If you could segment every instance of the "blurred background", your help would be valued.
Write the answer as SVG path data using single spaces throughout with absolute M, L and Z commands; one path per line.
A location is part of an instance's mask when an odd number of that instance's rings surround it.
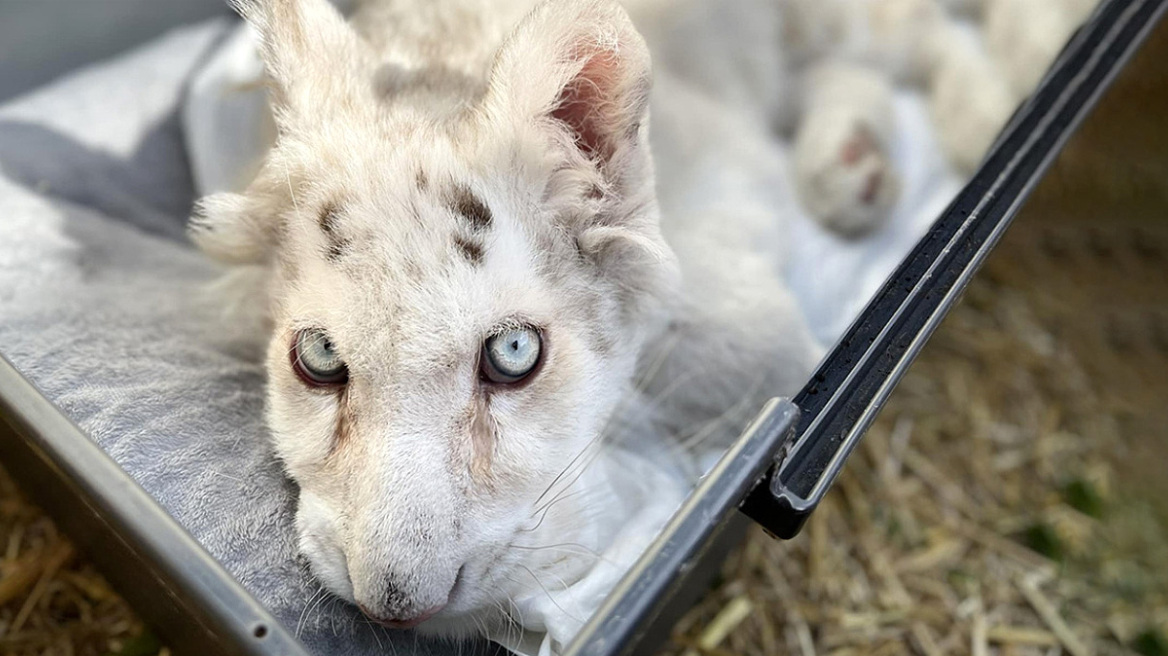
M 0 0 L 0 101 L 18 95 L 82 65 L 104 59 L 149 40 L 169 27 L 217 15 L 229 16 L 231 12 L 222 0 Z
M 835 488 L 798 540 L 777 543 L 756 530 L 727 564 L 718 587 L 678 625 L 666 654 L 924 654 L 1168 654 L 1168 88 L 1168 27 L 1161 25 L 1066 149 L 983 270 L 905 379 Z M 55 528 L 4 475 L 0 477 L 0 654 L 155 654 L 167 651 Z M 221 1 L 95 0 L 0 0 L 0 99 L 11 97 L 49 78 L 152 37 L 164 25 L 227 13 Z M 34 6 L 49 3 L 61 7 L 53 16 Z
M 679 625 L 668 653 L 679 654 L 1059 654 L 1168 654 L 1168 24 L 1161 24 L 1067 146 L 978 276 L 898 388 L 829 496 L 797 540 L 778 543 L 756 530 L 725 569 L 722 585 Z

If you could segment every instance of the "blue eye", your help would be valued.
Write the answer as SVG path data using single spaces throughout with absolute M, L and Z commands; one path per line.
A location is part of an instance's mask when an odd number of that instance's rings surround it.
M 507 330 L 489 337 L 484 341 L 481 369 L 482 376 L 491 382 L 502 383 L 516 383 L 528 377 L 536 368 L 539 362 L 542 349 L 542 340 L 539 331 L 530 327 L 521 327 Z
M 293 345 L 292 365 L 295 372 L 307 385 L 314 386 L 342 385 L 348 381 L 348 370 L 346 364 L 337 353 L 330 339 L 325 332 L 319 329 L 308 329 L 298 332 Z

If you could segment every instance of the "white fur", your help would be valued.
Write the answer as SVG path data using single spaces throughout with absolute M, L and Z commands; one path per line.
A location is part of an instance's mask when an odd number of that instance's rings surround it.
M 788 21 L 786 42 L 795 62 L 811 67 L 826 57 L 874 68 L 892 79 L 920 85 L 928 95 L 937 132 L 952 163 L 965 174 L 976 167 L 1018 104 L 1030 94 L 1076 27 L 1084 20 L 1098 0 L 786 0 Z M 887 114 L 886 104 L 862 89 L 882 83 L 879 78 L 855 85 L 859 90 L 850 101 L 811 104 L 803 111 L 812 118 L 824 107 L 835 110 L 846 122 L 874 122 L 874 118 Z M 816 216 L 829 225 L 840 225 L 831 215 L 846 217 L 845 223 L 856 226 L 878 224 L 882 213 L 860 204 L 847 204 L 830 213 L 821 208 L 839 202 L 838 197 L 827 193 L 815 198 L 816 191 L 801 181 L 801 192 Z M 819 150 L 847 131 L 843 127 L 833 125 L 816 130 L 831 139 L 807 136 Z M 890 166 L 881 166 L 890 180 L 896 177 Z M 971 26 L 962 16 L 971 16 L 978 22 Z M 815 155 L 797 155 L 802 161 Z M 841 169 L 832 175 L 847 175 Z
M 796 80 L 802 100 L 795 138 L 795 182 L 806 209 L 826 227 L 853 238 L 878 228 L 889 216 L 900 194 L 900 173 L 893 164 L 889 150 L 893 135 L 892 82 L 909 83 L 930 87 L 933 68 L 932 37 L 948 23 L 945 13 L 936 0 L 785 0 L 784 46 L 794 67 L 788 75 Z
M 956 26 L 950 26 L 938 37 L 937 60 L 929 102 L 931 113 L 941 144 L 953 164 L 961 171 L 969 173 L 975 170 L 1020 101 L 1011 91 L 1001 71 L 987 55 L 982 45 L 968 31 Z
M 890 147 L 895 135 L 891 88 L 886 79 L 873 73 L 872 69 L 832 61 L 815 67 L 808 72 L 805 87 L 805 102 L 812 110 L 804 116 L 796 137 L 794 154 L 796 183 L 806 208 L 825 225 L 845 235 L 863 234 L 880 225 L 889 215 L 899 193 L 899 176 L 890 159 Z
M 987 49 L 1004 75 L 1015 97 L 1025 97 L 1036 87 L 1041 77 L 1053 62 L 1076 28 L 1084 21 L 1098 0 L 984 0 L 986 6 L 985 29 Z

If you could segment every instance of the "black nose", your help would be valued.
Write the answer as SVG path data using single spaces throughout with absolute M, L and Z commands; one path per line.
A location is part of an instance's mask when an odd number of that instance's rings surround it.
M 429 619 L 445 608 L 445 604 L 443 604 L 412 615 L 408 617 L 383 617 L 371 612 L 362 605 L 358 605 L 362 612 L 373 621 L 388 628 L 401 629 L 405 629 L 414 627 Z
M 384 600 L 384 607 L 394 611 L 407 608 L 410 604 L 409 599 L 399 586 L 395 584 L 393 580 L 388 580 Z
M 359 609 L 374 622 L 390 628 L 411 628 L 429 619 L 443 610 L 450 602 L 462 578 L 464 568 L 460 567 L 454 584 L 441 604 L 427 608 L 420 608 L 416 599 L 412 598 L 407 585 L 400 579 L 391 574 L 384 579 L 384 587 L 381 599 L 381 603 L 372 608 L 358 602 Z
M 445 604 L 422 610 L 417 609 L 403 588 L 391 578 L 386 580 L 386 586 L 383 598 L 383 603 L 377 612 L 359 604 L 360 608 L 365 615 L 377 623 L 387 627 L 400 629 L 411 628 L 430 618 L 444 608 Z

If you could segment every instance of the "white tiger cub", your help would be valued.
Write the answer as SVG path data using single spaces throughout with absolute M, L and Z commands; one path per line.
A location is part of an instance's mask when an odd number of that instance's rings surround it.
M 456 636 L 506 624 L 507 601 L 551 580 L 567 586 L 592 564 L 543 546 L 594 542 L 597 524 L 589 499 L 605 490 L 573 489 L 571 477 L 550 501 L 546 494 L 566 470 L 619 427 L 648 424 L 683 441 L 732 437 L 767 396 L 795 392 L 822 350 L 812 339 L 779 276 L 783 258 L 781 168 L 754 113 L 721 107 L 696 85 L 664 73 L 654 83 L 648 48 L 622 7 L 608 0 L 401 0 L 360 4 L 349 25 L 326 0 L 257 0 L 240 6 L 261 36 L 277 131 L 275 143 L 246 191 L 206 196 L 192 222 L 192 237 L 219 260 L 265 266 L 271 336 L 267 354 L 269 421 L 276 451 L 300 490 L 297 520 L 302 549 L 322 584 L 382 624 Z M 667 172 L 656 186 L 649 138 L 651 105 L 658 168 Z
M 976 164 L 1013 97 L 961 82 L 965 68 L 1001 86 L 985 59 L 948 47 L 948 27 L 935 0 L 741 0 L 731 3 L 684 0 L 532 0 L 365 0 L 347 23 L 326 0 L 250 0 L 241 9 L 260 34 L 277 129 L 276 142 L 246 191 L 207 196 L 192 224 L 192 236 L 213 257 L 265 267 L 270 321 L 268 413 L 277 452 L 301 491 L 297 517 L 302 549 L 321 583 L 383 624 L 455 635 L 506 626 L 508 603 L 550 580 L 567 587 L 595 560 L 542 548 L 565 543 L 597 545 L 600 530 L 589 499 L 612 492 L 603 480 L 561 475 L 602 442 L 661 432 L 683 443 L 725 443 L 769 395 L 794 393 L 820 354 L 782 280 L 785 214 L 795 211 L 788 175 L 805 206 L 825 225 L 849 235 L 878 226 L 898 195 L 891 159 L 891 78 L 925 83 L 941 111 L 940 136 L 957 162 Z M 795 131 L 793 172 L 772 144 L 775 126 Z

